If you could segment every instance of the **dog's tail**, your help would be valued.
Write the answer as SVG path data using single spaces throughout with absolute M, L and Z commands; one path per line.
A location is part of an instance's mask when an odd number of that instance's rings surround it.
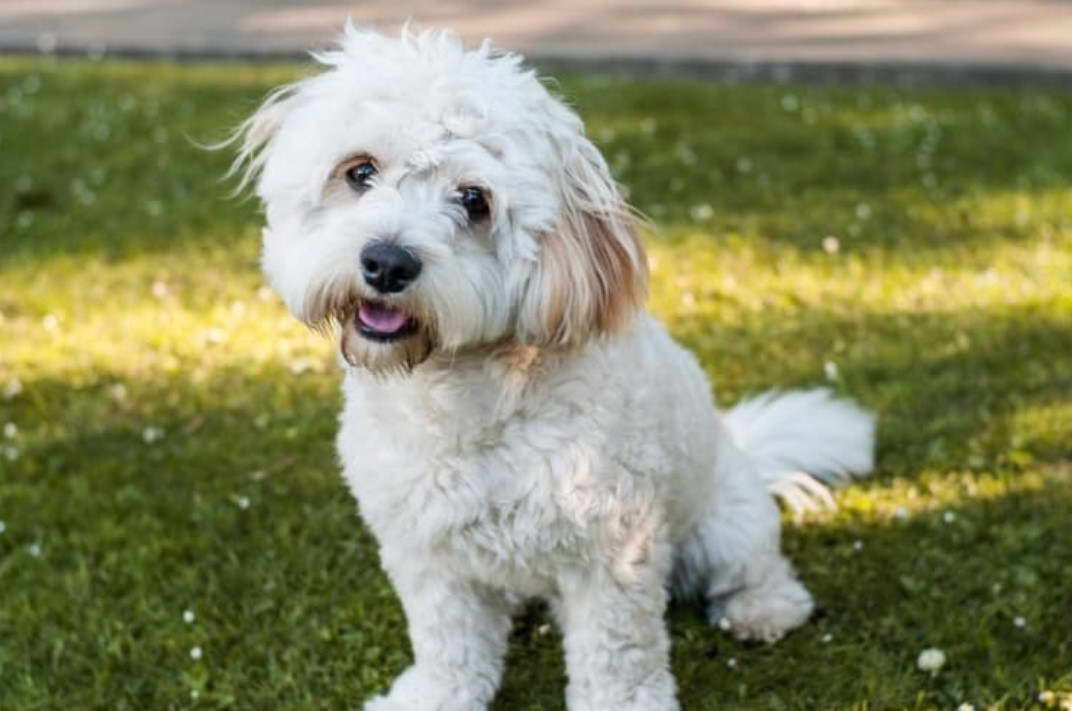
M 725 421 L 735 440 L 754 463 L 770 491 L 796 512 L 824 507 L 834 508 L 834 501 L 828 488 L 867 474 L 873 468 L 875 419 L 873 414 L 848 401 L 836 399 L 828 388 L 796 391 L 768 391 L 738 404 L 726 413 Z

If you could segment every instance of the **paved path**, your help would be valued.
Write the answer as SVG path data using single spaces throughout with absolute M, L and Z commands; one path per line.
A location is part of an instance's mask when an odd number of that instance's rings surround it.
M 555 57 L 571 61 L 597 59 L 695 64 L 776 64 L 866 66 L 988 67 L 998 70 L 1072 73 L 1072 0 L 673 0 L 665 3 L 652 0 L 370 0 L 355 2 L 311 0 L 1 0 L 0 5 L 0 48 L 99 52 L 226 55 L 291 54 L 329 43 L 346 18 L 391 29 L 410 16 L 419 24 L 451 26 L 471 41 L 491 35 L 499 45 L 540 57 Z

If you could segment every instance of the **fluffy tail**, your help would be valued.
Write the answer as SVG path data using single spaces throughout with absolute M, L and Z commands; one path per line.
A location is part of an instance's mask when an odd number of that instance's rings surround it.
M 726 413 L 725 421 L 736 441 L 753 461 L 770 491 L 795 512 L 835 506 L 827 486 L 843 484 L 853 477 L 866 475 L 873 468 L 875 418 L 873 414 L 848 401 L 835 399 L 830 389 L 821 388 L 805 391 L 768 391 L 738 404 Z

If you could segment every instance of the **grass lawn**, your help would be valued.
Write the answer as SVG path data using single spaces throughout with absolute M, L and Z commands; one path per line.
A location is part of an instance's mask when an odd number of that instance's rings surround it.
M 823 611 L 776 646 L 743 645 L 704 625 L 695 609 L 682 605 L 669 611 L 683 709 L 952 709 L 965 702 L 996 710 L 1072 704 L 1072 95 L 1031 90 L 989 91 L 740 87 L 568 77 L 561 81 L 637 206 L 652 217 L 653 309 L 703 361 L 724 404 L 765 387 L 829 383 L 881 413 L 879 465 L 875 476 L 839 493 L 840 511 L 786 522 L 785 545 Z M 258 219 L 254 202 L 229 200 L 219 179 L 230 157 L 196 150 L 188 139 L 213 141 L 249 112 L 271 86 L 299 75 L 302 67 L 83 62 L 0 58 L 0 599 L 0 709 L 349 709 L 390 683 L 410 655 L 401 611 L 338 475 L 332 442 L 339 399 L 332 347 L 286 315 L 257 273 Z M 536 607 L 516 627 L 498 710 L 561 709 L 565 676 L 558 635 Z M 943 650 L 948 662 L 934 675 L 916 669 L 917 655 L 931 647 Z

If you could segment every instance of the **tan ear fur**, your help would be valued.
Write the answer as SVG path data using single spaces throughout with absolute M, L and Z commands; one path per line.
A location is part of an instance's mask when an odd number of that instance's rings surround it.
M 519 341 L 541 347 L 579 347 L 591 339 L 616 332 L 627 326 L 646 300 L 648 269 L 645 251 L 636 229 L 635 219 L 622 198 L 599 151 L 581 135 L 573 145 L 573 153 L 566 162 L 560 181 L 562 206 L 559 222 L 555 229 L 540 236 L 538 263 L 529 281 L 519 316 Z

